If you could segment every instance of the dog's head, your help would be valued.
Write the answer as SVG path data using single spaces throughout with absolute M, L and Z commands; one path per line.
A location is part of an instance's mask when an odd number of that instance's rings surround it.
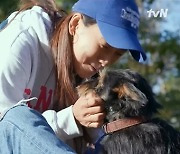
M 113 121 L 117 119 L 128 117 L 140 117 L 149 118 L 161 107 L 156 101 L 153 95 L 152 89 L 151 88 L 147 81 L 139 74 L 138 73 L 131 70 L 124 70 L 118 69 L 120 70 L 105 70 L 101 72 L 98 78 L 91 79 L 85 82 L 78 87 L 78 92 L 80 96 L 85 94 L 89 91 L 94 91 L 103 99 L 105 103 L 105 107 L 107 114 L 106 118 L 107 122 Z

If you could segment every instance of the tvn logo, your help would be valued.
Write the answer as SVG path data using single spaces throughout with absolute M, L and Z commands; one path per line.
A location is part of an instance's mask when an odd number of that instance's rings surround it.
M 161 9 L 156 11 L 151 9 L 148 11 L 147 12 L 149 19 L 151 17 L 155 17 L 155 18 L 159 17 L 162 18 L 166 18 L 168 14 L 168 9 Z

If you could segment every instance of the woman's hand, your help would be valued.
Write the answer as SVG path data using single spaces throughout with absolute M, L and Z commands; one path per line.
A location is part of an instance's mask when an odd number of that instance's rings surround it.
M 96 128 L 102 126 L 104 121 L 105 116 L 104 107 L 104 103 L 100 97 L 95 94 L 95 92 L 90 92 L 84 96 L 81 96 L 76 102 L 73 106 L 73 113 L 76 120 L 82 125 L 86 127 L 91 127 Z

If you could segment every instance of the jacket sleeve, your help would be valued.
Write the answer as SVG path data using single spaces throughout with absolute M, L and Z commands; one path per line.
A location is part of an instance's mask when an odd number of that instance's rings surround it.
M 0 47 L 1 45 L 0 54 L 0 103 L 0 112 L 1 112 L 7 108 L 8 108 L 15 104 L 24 98 L 24 90 L 29 79 L 31 68 L 31 64 L 30 49 L 29 45 L 30 44 L 25 41 L 28 41 L 24 33 L 21 34 L 16 37 L 12 43 L 9 36 L 6 40 L 6 35 L 2 41 L 3 34 L 0 38 Z
M 45 111 L 42 115 L 44 116 L 48 123 L 54 131 L 58 137 L 62 140 L 66 142 L 67 140 L 80 136 L 82 136 L 82 130 L 81 126 L 76 123 L 72 110 L 72 106 L 70 106 L 58 112 L 56 112 L 53 110 L 49 110 Z

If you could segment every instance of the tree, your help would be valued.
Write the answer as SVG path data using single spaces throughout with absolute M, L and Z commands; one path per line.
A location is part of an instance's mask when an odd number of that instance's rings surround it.
M 17 9 L 18 1 L 19 0 L 1 0 L 0 3 L 0 21 L 4 20 L 10 13 Z

